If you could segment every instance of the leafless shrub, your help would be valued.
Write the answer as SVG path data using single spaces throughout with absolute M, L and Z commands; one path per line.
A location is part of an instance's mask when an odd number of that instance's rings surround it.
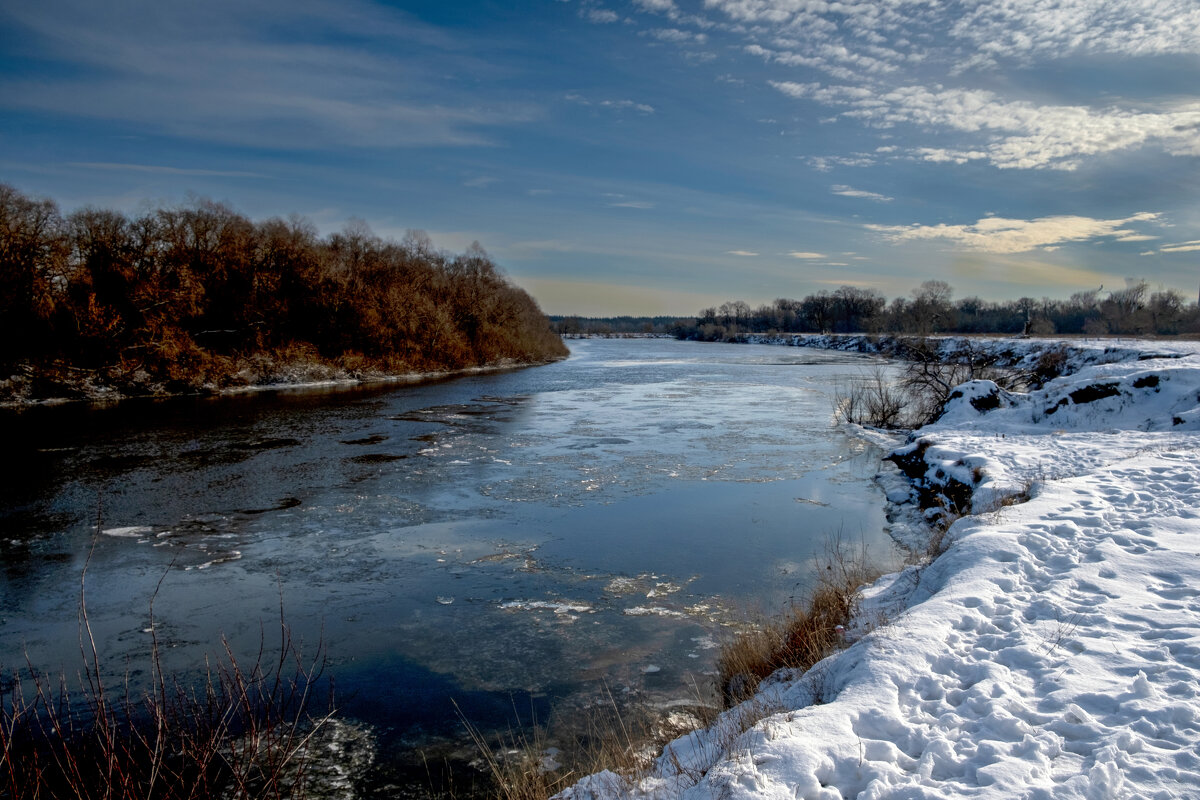
M 1039 356 L 1031 372 L 1031 383 L 1036 388 L 1066 373 L 1069 368 L 1069 358 L 1065 346 L 1060 346 L 1043 351 Z
M 900 382 L 912 428 L 933 422 L 941 415 L 954 389 L 963 383 L 974 380 L 991 380 L 1003 389 L 1015 389 L 1027 384 L 1030 377 L 1020 371 L 1000 368 L 1001 356 L 997 353 L 975 348 L 969 343 L 952 352 L 943 352 L 933 339 L 910 339 L 903 342 L 898 354 L 911 363 Z
M 840 422 L 859 424 L 876 428 L 891 429 L 904 428 L 910 426 L 905 412 L 906 398 L 893 382 L 889 380 L 881 368 L 877 368 L 872 372 L 846 386 L 839 388 L 835 394 L 835 417 Z

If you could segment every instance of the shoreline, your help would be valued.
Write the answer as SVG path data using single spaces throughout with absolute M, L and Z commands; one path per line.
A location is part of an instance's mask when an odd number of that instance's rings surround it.
M 186 397 L 221 398 L 280 391 L 303 391 L 323 389 L 348 389 L 392 385 L 411 385 L 473 375 L 523 369 L 551 364 L 569 357 L 565 357 L 530 362 L 506 361 L 451 370 L 402 373 L 378 373 L 367 371 L 357 377 L 349 372 L 334 377 L 251 384 L 221 387 L 208 385 L 196 391 L 129 394 L 115 388 L 103 386 L 90 386 L 79 390 L 86 393 L 83 397 L 48 397 L 33 399 L 14 399 L 0 400 L 0 411 L 16 411 L 81 404 L 103 407 L 129 400 L 167 400 Z M 305 365 L 292 365 L 296 369 L 304 372 L 327 371 L 343 372 L 335 368 L 313 362 Z
M 666 799 L 719 796 L 745 800 L 785 796 L 821 799 L 849 797 L 1179 797 L 1200 784 L 1200 752 L 1194 736 L 1200 717 L 1200 493 L 1193 466 L 1200 455 L 1200 344 L 1126 341 L 1074 348 L 1066 374 L 1027 394 L 997 392 L 999 403 L 982 411 L 969 403 L 988 387 L 969 384 L 938 421 L 912 432 L 877 478 L 887 495 L 894 529 L 927 527 L 927 501 L 954 481 L 971 486 L 970 507 L 947 527 L 945 549 L 930 562 L 892 573 L 866 588 L 847 646 L 804 673 L 780 672 L 765 680 L 757 697 L 721 714 L 714 725 L 674 740 L 647 773 L 631 778 L 602 771 L 557 795 L 565 800 Z M 1062 340 L 994 340 L 993 348 L 1017 347 L 1025 359 Z

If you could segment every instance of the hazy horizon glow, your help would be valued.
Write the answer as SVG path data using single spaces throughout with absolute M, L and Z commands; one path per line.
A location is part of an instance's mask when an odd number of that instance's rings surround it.
M 128 211 L 203 195 L 257 219 L 300 213 L 327 234 L 358 218 L 384 237 L 424 228 L 438 245 L 459 252 L 475 239 L 552 314 L 688 314 L 731 298 L 756 303 L 848 285 L 873 287 L 893 298 L 932 278 L 950 282 L 957 297 L 1059 297 L 1136 278 L 1195 297 L 1200 269 L 1200 6 L 1192 0 L 1013 1 L 1005 3 L 752 0 L 538 0 L 516 4 L 307 0 L 181 4 L 49 0 L 0 7 L 0 180 L 71 210 L 88 204 Z

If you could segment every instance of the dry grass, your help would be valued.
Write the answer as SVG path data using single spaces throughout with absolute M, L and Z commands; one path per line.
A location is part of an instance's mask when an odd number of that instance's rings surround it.
M 604 686 L 605 702 L 583 712 L 581 725 L 557 737 L 567 750 L 550 750 L 551 727 L 537 724 L 536 719 L 527 727 L 498 736 L 492 742 L 459 711 L 463 723 L 480 754 L 482 764 L 491 781 L 489 796 L 499 800 L 546 800 L 586 776 L 604 771 L 624 789 L 630 788 L 649 769 L 662 745 L 687 730 L 654 723 L 655 715 L 645 708 L 622 711 L 608 687 Z
M 718 660 L 719 684 L 726 707 L 731 707 L 752 697 L 762 680 L 777 670 L 787 668 L 806 670 L 844 645 L 844 629 L 856 612 L 859 588 L 877 578 L 881 572 L 871 566 L 863 550 L 851 552 L 836 538 L 829 544 L 824 562 L 815 575 L 814 587 L 806 600 L 798 602 L 781 618 L 764 623 L 740 634 L 722 647 Z
M 306 660 L 281 619 L 278 651 L 261 646 L 254 663 L 242 664 L 225 641 L 220 655 L 206 662 L 206 674 L 197 688 L 163 672 L 157 635 L 153 639 L 150 668 L 151 686 L 139 693 L 127 681 L 115 690 L 103 679 L 101 661 L 87 615 L 85 570 L 81 578 L 80 639 L 84 668 L 74 690 L 65 677 L 49 678 L 30 667 L 26 674 L 13 673 L 0 686 L 0 797 L 10 800 L 66 798 L 73 800 L 163 800 L 215 798 L 302 798 L 305 794 L 305 765 L 310 741 L 330 715 L 311 716 L 309 711 L 324 668 L 323 647 Z
M 724 645 L 718 658 L 718 682 L 727 711 L 719 714 L 705 704 L 698 686 L 696 708 L 701 710 L 690 727 L 664 727 L 648 708 L 621 709 L 606 687 L 607 702 L 590 713 L 575 737 L 574 751 L 555 754 L 551 764 L 547 758 L 548 729 L 536 725 L 490 740 L 464 717 L 463 720 L 493 785 L 489 796 L 499 800 L 546 800 L 586 776 L 605 772 L 604 778 L 619 784 L 611 787 L 614 794 L 629 793 L 653 766 L 661 750 L 667 768 L 698 781 L 710 765 L 729 750 L 742 733 L 780 710 L 769 699 L 755 694 L 761 680 L 781 668 L 806 670 L 845 644 L 843 630 L 857 611 L 860 587 L 878 578 L 880 571 L 870 565 L 865 549 L 847 547 L 838 537 L 831 540 L 814 576 L 814 587 L 806 602 L 797 603 L 785 617 L 753 626 Z M 703 752 L 686 763 L 667 744 L 678 737 L 702 728 L 708 730 L 698 741 Z

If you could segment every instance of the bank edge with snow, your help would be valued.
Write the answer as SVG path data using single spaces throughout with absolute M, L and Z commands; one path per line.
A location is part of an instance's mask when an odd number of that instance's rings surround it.
M 886 485 L 889 499 L 918 518 L 966 512 L 948 528 L 949 548 L 931 564 L 887 576 L 866 590 L 854 644 L 801 675 L 783 672 L 766 681 L 758 697 L 722 715 L 714 726 L 671 742 L 650 772 L 632 786 L 611 774 L 593 775 L 559 795 L 574 800 L 620 798 L 865 798 L 1200 798 L 1200 359 L 1200 346 L 1153 342 L 1078 356 L 1079 370 L 1029 394 L 1006 393 L 984 381 L 961 386 L 939 421 L 918 431 L 892 456 L 911 483 Z M 1028 502 L 1005 505 L 1019 495 Z

